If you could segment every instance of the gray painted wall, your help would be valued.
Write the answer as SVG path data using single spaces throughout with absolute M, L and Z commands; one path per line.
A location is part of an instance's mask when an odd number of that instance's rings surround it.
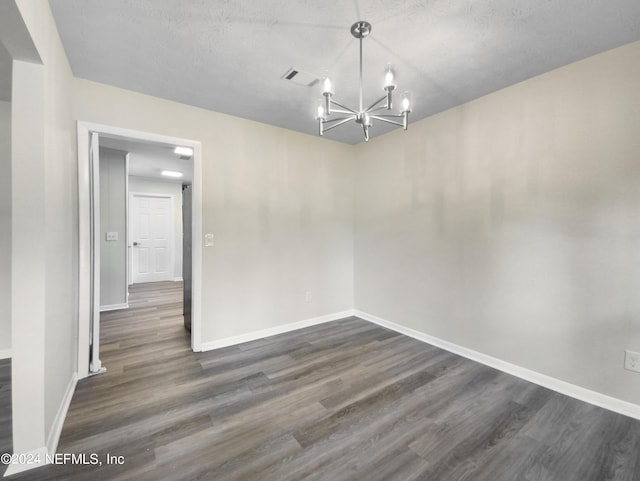
M 11 103 L 0 101 L 0 170 L 2 174 L 0 178 L 0 359 L 10 356 L 11 344 L 11 203 Z
M 100 147 L 100 154 L 100 243 L 100 308 L 107 308 L 111 306 L 121 306 L 127 302 L 127 282 L 126 259 L 127 254 L 126 229 L 126 152 Z M 107 241 L 107 232 L 116 232 L 119 240 L 113 241 Z
M 358 146 L 356 169 L 355 308 L 459 345 L 600 393 L 640 405 L 640 374 L 623 370 L 623 351 L 627 348 L 640 352 L 640 88 L 640 46 L 638 42 L 539 76 L 414 124 L 408 132 L 396 131 Z
M 163 182 L 158 179 L 152 179 L 135 176 L 129 176 L 129 193 L 141 193 L 171 195 L 173 196 L 174 206 L 174 250 L 174 279 L 182 279 L 182 191 L 181 184 L 168 182 Z M 130 154 L 132 163 L 134 160 L 134 154 Z

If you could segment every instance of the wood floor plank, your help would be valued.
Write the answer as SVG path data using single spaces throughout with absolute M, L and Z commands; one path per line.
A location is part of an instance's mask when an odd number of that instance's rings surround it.
M 189 335 L 182 326 L 181 283 L 170 282 L 135 285 L 131 292 L 129 309 L 102 314 L 102 360 L 108 372 L 80 381 L 72 401 L 59 444 L 59 452 L 125 456 L 124 465 L 53 465 L 18 475 L 9 480 L 90 480 L 341 481 L 640 481 L 640 422 L 575 400 L 354 317 L 204 353 L 191 353 Z M 0 405 L 7 400 L 7 363 L 0 361 Z M 0 424 L 10 419 L 5 410 L 0 411 Z

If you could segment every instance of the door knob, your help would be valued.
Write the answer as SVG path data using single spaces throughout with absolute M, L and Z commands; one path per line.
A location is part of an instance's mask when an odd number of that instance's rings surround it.
M 138 242 L 133 242 L 133 246 L 135 247 L 140 245 L 139 244 Z

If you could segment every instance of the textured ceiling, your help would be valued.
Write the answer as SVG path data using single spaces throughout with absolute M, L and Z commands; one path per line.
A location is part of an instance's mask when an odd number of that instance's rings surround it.
M 117 138 L 113 138 L 101 135 L 99 140 L 100 146 L 123 151 L 130 153 L 129 170 L 130 175 L 156 179 L 165 182 L 188 184 L 192 183 L 193 179 L 193 161 L 190 159 L 182 159 L 173 152 L 175 145 L 136 141 Z M 172 170 L 184 173 L 183 177 L 177 179 L 166 177 L 161 175 L 161 170 Z
M 381 95 L 382 74 L 388 62 L 396 68 L 399 92 L 410 90 L 414 106 L 412 120 L 422 118 L 555 68 L 601 52 L 640 39 L 640 0 L 242 0 L 49 0 L 75 76 L 312 134 L 318 130 L 313 115 L 320 88 L 295 85 L 280 78 L 291 67 L 320 75 L 327 71 L 334 72 L 336 87 L 335 99 L 351 106 L 357 102 L 358 45 L 349 32 L 350 25 L 359 18 L 373 23 L 372 34 L 364 40 L 365 104 Z M 354 124 L 326 133 L 329 138 L 356 144 L 362 140 L 362 131 Z M 371 136 L 390 130 L 384 125 L 373 125 Z
M 12 84 L 12 59 L 2 43 L 0 41 L 0 101 L 11 102 Z

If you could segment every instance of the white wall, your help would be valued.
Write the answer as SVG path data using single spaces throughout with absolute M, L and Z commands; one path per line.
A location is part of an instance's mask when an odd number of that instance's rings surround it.
M 0 101 L 0 168 L 3 173 L 0 177 L 0 359 L 10 357 L 11 341 L 11 173 L 11 103 Z
M 157 179 L 153 179 L 136 176 L 129 176 L 129 192 L 134 193 L 143 193 L 169 195 L 173 195 L 174 211 L 174 247 L 175 251 L 174 262 L 174 279 L 178 280 L 182 278 L 182 257 L 183 253 L 182 244 L 183 231 L 182 222 L 182 187 L 180 183 L 164 182 Z M 130 154 L 132 160 L 136 154 Z
M 353 147 L 335 142 L 140 94 L 76 78 L 74 82 L 74 117 L 80 120 L 201 141 L 203 153 L 203 232 L 215 233 L 215 246 L 203 249 L 203 269 L 202 339 L 204 343 L 350 309 L 353 305 Z M 312 292 L 312 302 L 305 302 L 306 291 Z
M 45 427 L 48 435 L 69 383 L 76 370 L 78 303 L 78 218 L 77 163 L 75 124 L 71 114 L 71 71 L 46 1 L 37 7 L 47 30 L 47 39 L 43 54 L 45 65 L 45 98 L 47 102 L 45 111 L 46 213 L 46 306 L 45 375 L 46 383 L 45 400 Z
M 126 207 L 126 152 L 101 147 L 99 153 L 100 199 L 100 308 L 121 307 L 127 303 L 127 280 Z M 116 232 L 119 240 L 113 241 L 107 241 L 106 232 Z
M 13 77 L 12 122 L 12 375 L 14 451 L 18 453 L 44 449 L 50 435 L 57 430 L 54 421 L 63 403 L 68 387 L 74 381 L 77 328 L 77 261 L 78 255 L 77 232 L 77 167 L 74 124 L 71 115 L 71 72 L 46 0 L 18 0 L 17 4 L 23 21 L 38 52 L 43 64 L 14 60 Z
M 356 177 L 355 308 L 396 323 L 567 382 L 640 405 L 640 374 L 623 370 L 623 351 L 627 348 L 640 351 L 640 90 L 640 43 L 634 43 L 548 73 L 411 125 L 408 132 L 396 131 L 357 147 Z

